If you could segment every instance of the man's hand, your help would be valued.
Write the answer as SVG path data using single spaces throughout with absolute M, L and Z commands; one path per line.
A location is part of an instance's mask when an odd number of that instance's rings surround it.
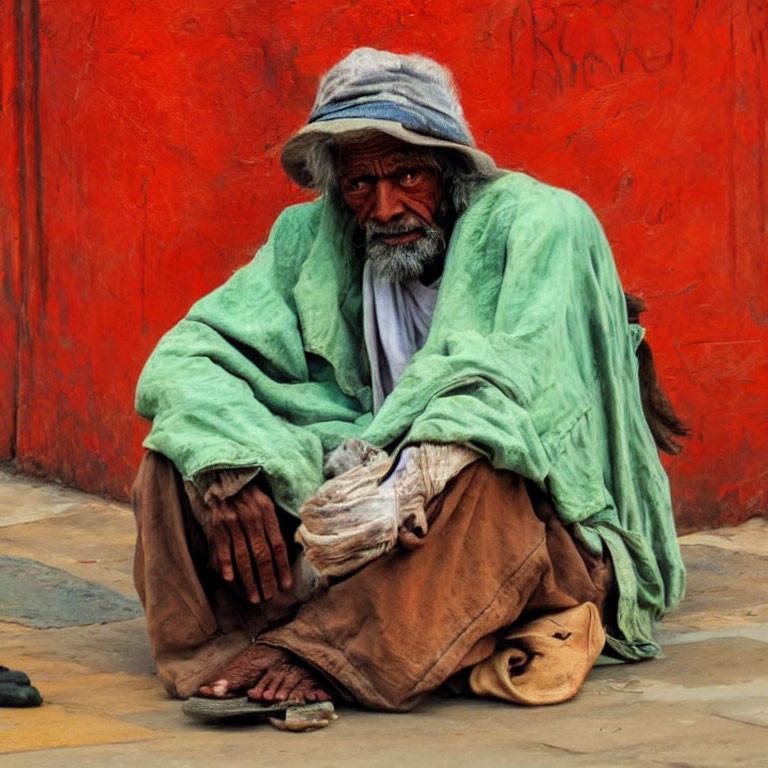
M 293 587 L 293 582 L 285 542 L 282 536 L 273 503 L 269 497 L 254 484 L 248 484 L 234 496 L 221 501 L 212 499 L 210 517 L 204 526 L 211 554 L 211 565 L 226 581 L 234 582 L 236 569 L 249 600 L 255 604 L 275 596 L 279 588 L 284 591 Z

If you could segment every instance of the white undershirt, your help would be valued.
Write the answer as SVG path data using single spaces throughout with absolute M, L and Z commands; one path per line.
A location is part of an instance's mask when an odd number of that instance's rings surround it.
M 394 388 L 412 356 L 423 344 L 428 334 L 437 300 L 440 279 L 426 287 L 418 279 L 402 284 L 375 280 L 370 264 L 366 261 L 363 274 L 363 322 L 364 338 L 370 364 L 373 394 L 373 411 L 377 412 L 386 397 Z

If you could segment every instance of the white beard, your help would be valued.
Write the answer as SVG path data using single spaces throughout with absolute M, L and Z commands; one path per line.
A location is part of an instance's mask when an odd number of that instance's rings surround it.
M 444 232 L 440 227 L 418 224 L 415 228 L 412 222 L 381 224 L 370 222 L 364 225 L 366 237 L 366 259 L 370 261 L 374 276 L 379 280 L 392 283 L 405 283 L 418 278 L 431 266 L 436 263 L 443 253 L 446 245 Z M 381 240 L 382 236 L 390 236 L 412 232 L 416 227 L 423 232 L 422 236 L 411 242 L 388 244 Z

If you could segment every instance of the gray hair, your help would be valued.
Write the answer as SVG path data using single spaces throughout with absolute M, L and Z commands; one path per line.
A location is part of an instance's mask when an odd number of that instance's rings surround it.
M 450 210 L 443 212 L 456 216 L 461 215 L 469 205 L 475 192 L 499 174 L 492 175 L 477 171 L 465 155 L 451 149 L 414 145 L 414 151 L 422 162 L 440 173 L 446 189 L 445 202 Z M 338 177 L 337 164 L 339 157 L 340 147 L 335 137 L 329 136 L 308 147 L 305 157 L 306 167 L 313 181 L 312 188 L 343 206 Z M 345 143 L 363 139 L 373 132 L 369 129 L 345 134 Z

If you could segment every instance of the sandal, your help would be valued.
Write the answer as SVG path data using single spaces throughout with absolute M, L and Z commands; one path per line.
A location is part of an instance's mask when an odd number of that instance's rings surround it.
M 254 718 L 267 721 L 278 729 L 292 731 L 302 731 L 325 727 L 338 718 L 332 702 L 328 701 L 306 704 L 288 701 L 276 702 L 272 704 L 265 704 L 243 697 L 222 699 L 199 697 L 193 697 L 183 702 L 182 711 L 189 716 L 208 722 L 221 720 Z

